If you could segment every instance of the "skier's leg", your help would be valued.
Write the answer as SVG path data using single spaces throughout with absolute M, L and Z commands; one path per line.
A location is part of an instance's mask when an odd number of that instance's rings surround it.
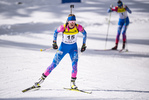
M 128 16 L 125 20 L 125 24 L 124 24 L 122 33 L 123 37 L 123 44 L 122 48 L 125 49 L 125 44 L 127 41 L 126 42 L 127 37 L 126 39 L 126 33 L 129 23 L 129 19 Z
M 69 50 L 65 48 L 68 48 L 67 45 L 66 45 L 63 43 L 62 42 L 59 48 L 59 49 L 55 55 L 55 56 L 52 63 L 46 70 L 44 73 L 44 75 L 48 76 L 54 68 L 58 65 L 61 60 L 66 54 L 68 51 Z
M 71 87 L 71 88 L 76 89 L 77 87 L 75 83 L 77 75 L 77 66 L 78 58 L 78 54 L 77 45 L 75 45 L 75 48 L 69 53 L 72 63 L 72 70 L 71 81 L 71 85 L 70 83 Z
M 122 25 L 119 25 L 118 27 L 116 39 L 116 44 L 118 44 L 120 35 L 122 29 Z
M 77 74 L 77 69 L 78 55 L 78 51 L 76 50 L 74 50 L 74 52 L 69 53 L 71 58 L 72 64 L 72 73 L 71 77 L 76 78 Z
M 113 50 L 117 50 L 119 39 L 122 28 L 122 25 L 119 25 L 117 30 L 117 34 L 116 38 L 115 45 L 112 49 Z
M 123 44 L 122 49 L 125 49 L 126 38 L 126 34 L 127 26 L 124 25 L 123 28 L 122 34 L 123 40 Z
M 61 60 L 61 59 L 66 55 L 61 52 L 63 51 L 60 52 L 59 50 L 55 55 L 55 56 L 52 63 L 46 70 L 42 75 L 38 82 L 36 82 L 34 86 L 36 87 L 40 86 L 40 85 L 45 79 L 52 71 L 59 63 Z
M 59 49 L 55 55 L 53 59 L 53 62 L 52 63 L 46 70 L 42 75 L 38 82 L 35 83 L 35 86 L 39 86 L 51 72 L 59 63 L 63 57 L 64 57 L 67 52 L 66 50 L 68 49 L 62 49 L 65 48 L 65 47 L 62 43 Z
M 57 53 L 56 53 L 52 63 L 46 70 L 44 73 L 45 76 L 48 76 L 52 71 L 59 63 L 63 57 L 64 57 L 66 53 L 62 53 L 64 52 L 58 50 Z

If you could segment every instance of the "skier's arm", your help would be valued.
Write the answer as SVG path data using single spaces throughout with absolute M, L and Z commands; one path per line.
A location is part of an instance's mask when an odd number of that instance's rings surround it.
M 115 11 L 117 11 L 117 7 L 111 8 L 111 7 L 106 11 L 109 13 Z
M 53 42 L 52 46 L 53 44 L 53 49 L 58 49 L 57 42 L 57 36 L 59 32 L 63 32 L 64 30 L 64 25 L 62 25 L 57 29 L 55 31 L 53 37 Z
M 77 28 L 79 31 L 80 32 L 83 34 L 83 43 L 81 48 L 81 52 L 84 52 L 86 49 L 86 42 L 87 34 L 83 27 L 80 25 L 79 24 Z
M 83 44 L 81 48 L 81 52 L 84 52 L 86 49 L 86 42 L 87 34 L 85 30 L 82 32 L 83 36 Z
M 125 8 L 131 15 L 132 11 L 127 7 L 129 6 L 125 6 Z
M 56 30 L 58 29 L 56 29 L 53 36 L 53 41 L 57 41 L 57 34 L 60 33 Z
M 79 30 L 79 33 L 80 31 L 83 35 L 83 44 L 86 44 L 87 33 L 86 32 L 82 26 L 80 25 L 79 24 L 77 29 Z
M 85 30 L 82 32 L 83 36 L 83 44 L 87 44 L 86 43 L 87 34 Z
M 106 11 L 109 13 L 115 11 L 117 11 L 117 7 L 113 7 L 113 5 L 110 5 L 110 8 Z
M 64 30 L 64 25 L 61 25 L 60 27 L 55 30 L 53 37 L 53 41 L 57 41 L 57 36 L 59 32 L 63 32 Z
M 57 35 L 59 32 L 57 30 L 56 28 L 54 35 L 53 36 L 53 45 L 52 43 L 53 49 L 58 49 L 57 42 L 56 43 L 57 39 Z
M 85 30 L 82 31 L 83 37 L 83 44 L 81 48 L 81 52 L 84 52 L 86 49 L 86 42 L 87 34 Z

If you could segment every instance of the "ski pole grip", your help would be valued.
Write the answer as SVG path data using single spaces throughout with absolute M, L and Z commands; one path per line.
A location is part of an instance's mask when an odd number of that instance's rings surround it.
M 111 3 L 110 8 L 113 8 L 113 4 L 112 5 Z

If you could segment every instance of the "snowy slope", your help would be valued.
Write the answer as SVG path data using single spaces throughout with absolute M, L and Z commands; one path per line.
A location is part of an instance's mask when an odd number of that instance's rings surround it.
M 53 37 L 53 32 L 57 27 L 65 22 L 70 11 L 69 7 L 71 3 L 62 5 L 60 0 L 0 0 L 0 74 L 0 100 L 149 100 L 149 37 L 148 31 L 149 21 L 149 5 L 149 0 L 123 0 L 125 4 L 127 4 L 133 13 L 129 14 L 130 20 L 130 24 L 127 31 L 128 43 L 128 48 L 129 52 L 124 52 L 120 53 L 116 51 L 103 51 L 105 48 L 105 43 L 107 32 L 109 15 L 106 11 L 110 4 L 116 5 L 116 2 L 109 0 L 82 0 L 82 3 L 73 3 L 75 7 L 72 12 L 77 16 L 77 23 L 81 24 L 86 30 L 88 34 L 87 43 L 87 49 L 82 55 L 79 51 L 78 76 L 76 84 L 81 89 L 94 92 L 91 94 L 87 94 L 64 90 L 63 87 L 70 87 L 71 67 L 71 60 L 67 54 L 60 63 L 47 78 L 43 84 L 41 90 L 24 93 L 20 91 L 34 84 L 45 70 L 51 63 L 56 52 L 55 50 L 51 50 L 44 52 L 40 52 L 40 49 L 51 48 Z M 114 46 L 117 29 L 118 15 L 117 13 L 112 13 L 108 39 L 106 48 L 108 49 Z M 82 35 L 80 32 L 78 39 L 78 46 L 80 50 L 82 43 Z M 61 41 L 61 33 L 58 34 L 58 45 Z M 119 49 L 123 46 L 120 40 Z M 18 2 L 23 2 L 19 6 Z M 94 51 L 97 49 L 101 51 Z

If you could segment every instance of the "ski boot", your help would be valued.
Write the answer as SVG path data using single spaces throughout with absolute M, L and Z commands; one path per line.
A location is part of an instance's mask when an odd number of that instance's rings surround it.
M 38 82 L 35 82 L 34 86 L 36 87 L 40 87 L 40 84 L 43 83 L 43 82 L 47 76 L 44 75 L 44 72 Z
M 71 78 L 71 84 L 70 82 L 71 88 L 72 89 L 77 89 L 78 88 L 75 83 L 76 78 Z
M 116 42 L 116 45 L 111 49 L 113 50 L 117 50 L 118 44 Z
M 123 42 L 122 50 L 123 49 L 125 49 L 125 42 Z

